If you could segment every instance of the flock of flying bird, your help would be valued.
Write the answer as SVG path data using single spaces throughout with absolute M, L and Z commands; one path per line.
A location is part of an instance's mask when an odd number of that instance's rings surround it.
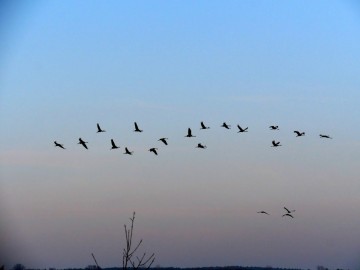
M 285 217 L 289 217 L 294 218 L 292 214 L 296 210 L 290 210 L 284 206 L 286 213 L 281 216 Z M 237 124 L 238 133 L 248 132 L 248 127 L 244 128 Z M 88 149 L 87 142 L 80 137 L 78 144 L 82 145 L 86 149 Z M 192 134 L 192 129 L 188 127 L 187 134 L 184 136 L 189 138 L 193 137 L 197 137 Z M 110 150 L 119 149 L 120 147 L 116 145 L 113 139 L 111 139 L 111 146 Z M 200 122 L 200 130 L 210 129 L 210 127 L 205 125 L 204 122 Z M 134 122 L 134 132 L 144 132 L 141 130 L 136 122 Z M 305 136 L 305 132 L 302 132 L 295 130 L 296 137 Z M 282 146 L 280 143 L 273 140 L 271 147 L 277 147 Z M 64 146 L 56 141 L 54 141 L 55 147 L 60 147 L 58 148 L 66 149 Z M 153 147 L 148 150 L 158 156 L 157 152 L 158 148 Z M 97 122 L 97 133 L 107 132 L 102 129 Z M 168 145 L 167 140 L 169 138 L 161 138 L 157 141 L 161 141 L 163 144 Z M 225 122 L 220 126 L 231 130 L 231 126 Z M 196 147 L 202 149 L 208 148 L 204 144 L 198 143 Z M 328 135 L 319 134 L 320 138 L 331 139 L 333 138 Z M 133 154 L 133 151 L 130 151 L 126 146 L 124 154 L 131 155 Z M 279 130 L 279 127 L 274 125 L 269 126 L 270 130 Z M 260 211 L 256 213 L 270 215 L 265 211 Z
M 87 144 L 88 142 L 84 141 L 80 136 L 78 144 L 80 144 L 86 149 L 88 149 Z M 238 129 L 238 133 L 248 132 L 248 127 L 244 128 L 243 128 L 239 125 L 237 125 Z M 113 139 L 111 139 L 111 146 L 110 150 L 116 149 L 120 148 L 120 147 L 116 145 Z M 193 137 L 197 137 L 192 134 L 192 132 L 191 128 L 188 128 L 186 137 L 190 138 Z M 143 132 L 143 130 L 141 130 L 136 122 L 134 122 L 134 128 L 135 126 L 134 132 Z M 305 136 L 305 132 L 301 132 L 296 130 L 293 132 L 297 135 L 295 136 L 298 137 Z M 280 143 L 273 140 L 271 146 L 273 147 L 277 147 L 282 146 Z M 56 141 L 54 141 L 55 147 L 60 147 L 58 148 L 66 149 L 64 146 Z M 107 132 L 101 128 L 98 122 L 97 125 L 97 133 Z M 203 121 L 200 124 L 200 129 L 210 129 L 210 127 L 206 126 Z M 134 151 L 130 151 L 126 146 L 124 154 L 132 155 Z M 159 138 L 161 139 L 157 140 L 162 142 L 166 145 L 168 145 L 167 140 L 169 139 L 167 138 Z M 228 129 L 232 127 L 225 122 L 220 126 Z M 277 126 L 272 125 L 268 127 L 272 130 L 279 130 L 279 126 Z M 327 135 L 319 134 L 320 138 L 333 139 L 328 135 Z M 207 147 L 206 146 L 200 143 L 195 147 L 198 148 L 204 149 Z M 149 149 L 149 151 L 155 153 L 153 154 L 157 155 L 157 148 L 153 148 L 155 147 Z
M 284 207 L 284 208 L 286 211 L 286 213 L 282 215 L 282 217 L 286 217 L 287 216 L 293 218 L 295 217 L 290 213 L 292 213 L 296 211 L 294 210 L 289 210 L 288 208 Z M 265 211 L 260 211 L 256 213 L 264 214 L 269 215 L 271 215 Z

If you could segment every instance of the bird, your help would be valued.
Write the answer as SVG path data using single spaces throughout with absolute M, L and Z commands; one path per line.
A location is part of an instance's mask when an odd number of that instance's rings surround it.
M 132 155 L 133 153 L 133 151 L 129 151 L 127 147 L 125 147 L 125 153 L 124 154 Z
M 158 155 L 157 150 L 156 152 L 157 148 L 150 148 L 149 151 L 155 153 L 153 154 Z
M 292 218 L 295 218 L 289 213 L 285 213 L 287 214 L 282 215 L 282 217 L 288 216 Z
M 141 132 L 144 130 L 140 130 L 136 122 L 134 122 L 135 129 L 134 132 Z
M 279 130 L 279 127 L 277 126 L 272 125 L 268 127 L 272 130 Z
M 184 137 L 190 137 L 188 138 L 193 137 L 197 137 L 193 135 L 192 136 L 192 132 L 190 128 L 188 128 L 188 132 L 186 136 Z
M 80 137 L 79 140 L 78 144 L 84 145 L 82 146 L 85 147 L 87 149 L 88 149 L 87 145 L 85 144 L 89 142 L 87 142 L 83 141 Z
M 305 136 L 305 132 L 294 131 L 295 134 L 296 132 L 296 137 L 303 136 Z
M 111 143 L 112 147 L 110 150 L 117 149 L 121 147 L 118 147 L 115 143 L 113 139 L 111 139 Z
M 202 143 L 198 143 L 198 146 L 197 144 L 196 148 L 200 148 L 203 149 L 208 148 L 206 146 L 201 144 Z
M 167 140 L 169 139 L 167 138 L 161 138 L 157 141 L 160 141 L 164 143 L 166 145 L 168 145 Z
M 333 138 L 328 135 L 319 134 L 321 135 L 319 135 L 321 139 L 322 138 L 332 139 Z
M 59 147 L 63 149 L 67 149 L 65 148 L 64 147 L 62 144 L 58 143 L 55 141 L 54 140 L 55 147 Z
M 230 129 L 231 125 L 226 124 L 226 122 L 225 122 L 220 126 L 225 128 L 227 129 Z
M 97 133 L 103 132 L 107 132 L 105 130 L 101 129 L 99 123 L 97 123 L 97 129 L 98 129 Z
M 260 212 L 256 212 L 259 213 L 269 215 L 266 211 L 258 211 Z
M 289 214 L 293 212 L 295 212 L 295 210 L 289 210 L 288 208 L 284 207 L 284 208 L 287 212 Z
M 248 128 L 249 127 L 243 128 L 245 129 L 241 128 L 238 124 L 237 126 L 239 130 L 238 133 L 243 132 L 247 132 Z
M 279 144 L 281 143 L 279 142 L 275 142 L 275 140 L 273 140 L 272 143 L 272 147 L 274 147 L 283 146 Z
M 210 127 L 205 126 L 204 122 L 201 122 L 201 128 L 199 129 L 210 129 Z

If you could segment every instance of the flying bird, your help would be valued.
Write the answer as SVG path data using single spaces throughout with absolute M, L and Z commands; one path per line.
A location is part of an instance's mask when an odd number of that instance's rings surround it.
M 328 135 L 323 135 L 321 134 L 319 135 L 321 139 L 322 138 L 332 139 L 333 138 Z
M 238 124 L 237 126 L 239 130 L 238 133 L 243 132 L 248 132 L 247 129 L 248 131 L 248 127 L 244 128 L 245 129 L 241 128 Z
M 256 212 L 259 213 L 269 215 L 266 211 L 258 211 L 260 212 Z
M 166 145 L 168 145 L 167 140 L 169 139 L 167 138 L 161 138 L 157 141 L 160 141 L 164 143 Z
M 136 122 L 134 122 L 135 129 L 134 132 L 141 132 L 144 130 L 140 130 Z
M 226 128 L 226 129 L 230 129 L 230 126 L 232 126 L 225 123 L 227 122 L 225 122 L 220 126 Z
M 118 147 L 115 143 L 113 139 L 111 139 L 111 143 L 112 147 L 110 150 L 117 149 L 121 147 Z
M 156 152 L 157 148 L 150 148 L 149 151 L 155 153 L 153 154 L 158 155 L 157 150 Z
M 85 144 L 89 142 L 87 142 L 83 141 L 80 137 L 79 140 L 78 144 L 80 144 L 87 149 L 88 149 L 87 145 Z
M 55 147 L 60 147 L 58 148 L 67 149 L 65 148 L 64 147 L 62 144 L 58 143 L 55 141 L 54 140 Z
M 107 132 L 105 130 L 101 129 L 101 128 L 98 122 L 97 125 L 97 129 L 98 129 L 97 133 L 103 132 Z
M 273 140 L 272 143 L 272 147 L 274 147 L 283 146 L 279 144 L 281 143 L 279 142 L 275 142 L 275 140 Z
M 129 151 L 127 147 L 125 147 L 125 153 L 124 154 L 132 155 L 133 153 L 133 151 Z
M 197 148 L 206 149 L 207 147 L 206 146 L 201 144 L 202 143 L 197 143 L 199 144 L 195 147 Z
M 272 130 L 279 130 L 279 127 L 277 126 L 272 125 L 268 127 Z
M 190 137 L 188 138 L 193 137 L 197 137 L 193 135 L 192 136 L 192 132 L 190 128 L 188 128 L 188 132 L 186 136 L 184 137 Z
M 295 212 L 295 210 L 289 210 L 288 208 L 284 207 L 284 208 L 287 212 L 289 214 L 293 212 Z
M 292 218 L 295 218 L 289 213 L 285 213 L 287 214 L 282 215 L 282 217 L 288 216 Z
M 296 132 L 296 137 L 305 136 L 305 132 L 294 131 L 295 134 Z
M 210 129 L 210 127 L 205 126 L 204 122 L 201 122 L 201 128 L 199 129 Z

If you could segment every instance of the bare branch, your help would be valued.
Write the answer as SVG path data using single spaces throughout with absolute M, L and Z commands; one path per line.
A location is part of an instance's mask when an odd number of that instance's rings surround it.
M 133 269 L 137 269 L 141 267 L 146 267 L 146 269 L 149 269 L 153 263 L 155 259 L 155 257 L 154 252 L 150 257 L 146 258 L 146 253 L 143 254 L 140 259 L 137 255 L 136 258 L 137 262 L 135 262 L 132 258 L 138 250 L 144 240 L 141 239 L 134 248 L 132 248 L 135 216 L 135 212 L 133 212 L 133 214 L 131 218 L 130 219 L 130 228 L 127 227 L 126 224 L 124 226 L 126 242 L 126 248 L 123 249 L 123 270 L 127 270 L 129 262 L 133 268 Z
M 142 242 L 142 238 L 136 247 L 130 254 L 131 257 L 136 251 L 138 249 Z

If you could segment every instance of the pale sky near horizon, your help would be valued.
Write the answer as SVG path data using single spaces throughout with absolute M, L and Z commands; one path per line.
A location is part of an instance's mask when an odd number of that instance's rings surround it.
M 334 268 L 360 269 L 360 180 L 359 173 L 360 151 L 360 49 L 360 5 L 355 1 L 215 1 L 15 1 L 3 1 L 0 5 L 0 262 L 8 267 L 20 262 L 29 268 L 68 267 L 84 267 L 93 263 L 91 253 L 95 253 L 101 267 L 120 266 L 124 242 L 123 225 L 136 210 L 135 237 L 144 240 L 143 250 L 156 255 L 155 265 L 187 267 L 194 266 L 265 266 L 314 269 L 318 265 Z M 295 209 L 294 219 L 282 217 L 284 206 Z M 79 136 L 88 141 L 89 151 L 77 144 Z M 144 131 L 140 134 L 132 132 L 135 120 Z M 248 133 L 237 133 L 236 124 L 249 128 Z M 110 151 L 111 137 L 122 148 Z M 123 155 L 125 145 L 135 152 L 133 156 Z M 169 137 L 168 147 L 157 141 L 160 137 Z M 293 130 L 306 131 L 306 136 L 296 138 Z M 96 123 L 100 123 L 106 133 L 96 134 Z M 53 146 L 54 140 L 64 144 L 66 151 Z M 197 137 L 185 138 L 189 126 Z M 158 147 L 158 157 L 147 151 L 151 147 Z M 271 140 L 281 141 L 282 147 L 271 147 Z M 224 121 L 232 125 L 230 130 L 219 127 Z M 333 140 L 320 139 L 318 134 L 329 134 Z M 280 131 L 269 131 L 269 125 L 279 125 Z M 200 120 L 211 127 L 200 131 Z M 194 148 L 200 142 L 208 146 L 204 150 Z M 270 212 L 269 216 L 258 214 L 261 209 Z

